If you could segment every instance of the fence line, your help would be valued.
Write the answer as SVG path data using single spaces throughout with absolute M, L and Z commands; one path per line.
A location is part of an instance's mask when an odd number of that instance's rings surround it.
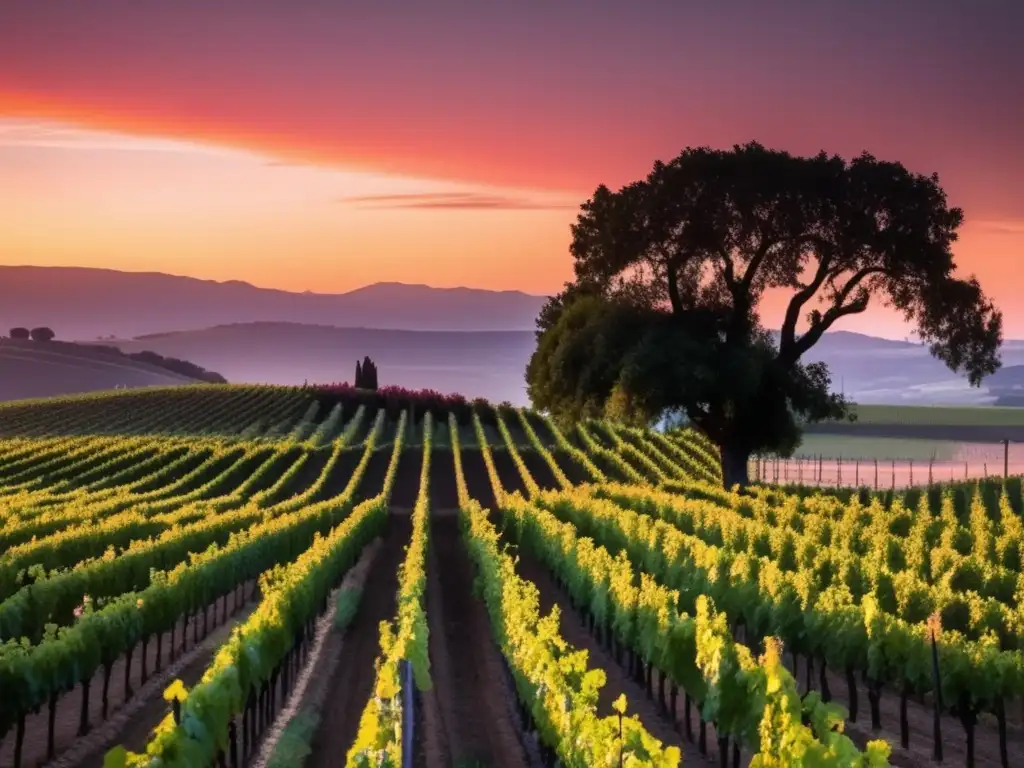
M 819 456 L 790 458 L 768 457 L 756 457 L 751 460 L 749 475 L 759 481 L 774 484 L 793 484 L 829 487 L 869 487 L 878 490 L 904 488 L 942 482 L 951 482 L 1024 473 L 1024 458 L 1016 457 L 1011 462 L 1008 451 L 1001 461 L 995 462 L 971 460 L 966 461 L 897 459 L 848 459 Z

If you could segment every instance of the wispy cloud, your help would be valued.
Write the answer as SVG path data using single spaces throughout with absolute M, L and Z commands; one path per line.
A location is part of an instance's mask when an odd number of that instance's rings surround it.
M 200 153 L 222 153 L 219 148 L 197 143 L 158 138 L 140 137 L 113 132 L 89 130 L 52 123 L 0 118 L 0 148 L 17 148 L 141 152 Z
M 366 209 L 414 209 L 437 210 L 566 210 L 576 208 L 579 204 L 563 200 L 552 200 L 497 194 L 487 194 L 472 192 L 445 192 L 443 193 L 408 193 L 342 197 L 339 202 Z
M 1024 220 L 1011 220 L 985 220 L 967 223 L 970 227 L 990 233 L 1001 234 L 1024 235 Z

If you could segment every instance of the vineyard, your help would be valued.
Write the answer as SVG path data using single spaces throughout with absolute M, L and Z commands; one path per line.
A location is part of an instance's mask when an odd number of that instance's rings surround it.
M 655 433 L 596 420 L 561 429 L 541 413 L 430 393 L 208 384 L 2 404 L 0 415 L 0 766 L 602 766 L 669 766 L 713 762 L 723 766 L 1021 765 L 1024 748 L 1024 499 L 1019 477 L 886 491 L 754 486 L 742 492 L 723 489 L 715 449 L 694 432 Z

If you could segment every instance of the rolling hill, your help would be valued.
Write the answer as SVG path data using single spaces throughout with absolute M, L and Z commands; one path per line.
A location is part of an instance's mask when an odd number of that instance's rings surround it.
M 524 370 L 536 345 L 533 331 L 410 331 L 306 325 L 295 323 L 238 323 L 199 330 L 154 334 L 137 339 L 105 342 L 132 353 L 145 349 L 188 360 L 220 373 L 233 382 L 291 384 L 353 380 L 355 361 L 368 354 L 381 366 L 381 384 L 395 384 L 411 388 L 428 388 L 526 405 Z M 992 402 L 998 393 L 969 387 L 965 379 L 952 373 L 921 345 L 841 331 L 826 334 L 809 356 L 809 361 L 820 360 L 829 364 L 834 387 L 861 403 L 921 404 L 978 404 Z M 1011 340 L 1004 347 L 1005 364 L 1024 363 L 1024 346 Z
M 130 388 L 187 384 L 196 383 L 196 380 L 152 365 L 128 359 L 121 359 L 101 351 L 71 344 L 26 342 L 4 339 L 0 341 L 0 400 L 13 400 L 73 394 L 126 387 Z
M 219 326 L 201 330 L 149 335 L 135 340 L 105 341 L 128 353 L 146 350 L 184 359 L 222 374 L 231 382 L 291 384 L 353 381 L 356 361 L 369 354 L 381 369 L 381 385 L 395 384 L 414 389 L 426 388 L 525 404 L 524 369 L 536 343 L 532 331 L 412 331 L 304 325 L 291 323 L 247 323 Z

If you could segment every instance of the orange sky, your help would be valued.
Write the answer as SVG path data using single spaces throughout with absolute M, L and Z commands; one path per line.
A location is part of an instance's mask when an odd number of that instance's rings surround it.
M 964 271 L 976 273 L 1005 312 L 1009 335 L 1024 335 L 1024 276 L 1017 265 L 1024 248 L 1024 106 L 1024 58 L 1012 35 L 1018 6 L 994 2 L 983 13 L 941 9 L 925 14 L 866 3 L 863 12 L 840 9 L 769 13 L 752 4 L 680 14 L 675 4 L 639 1 L 634 12 L 532 8 L 440 1 L 430 14 L 379 6 L 312 4 L 300 11 L 262 1 L 213 7 L 191 0 L 166 5 L 99 0 L 54 12 L 37 3 L 0 6 L 0 263 L 95 266 L 160 271 L 295 290 L 342 291 L 381 280 L 552 293 L 572 274 L 567 248 L 576 208 L 602 181 L 614 186 L 645 175 L 655 158 L 667 159 L 689 144 L 723 146 L 752 139 L 797 152 L 834 151 L 848 156 L 865 149 L 921 172 L 938 172 L 951 200 L 968 214 L 956 255 Z M 901 337 L 905 330 L 882 312 L 843 326 Z M 768 301 L 764 319 L 770 324 L 778 301 Z

